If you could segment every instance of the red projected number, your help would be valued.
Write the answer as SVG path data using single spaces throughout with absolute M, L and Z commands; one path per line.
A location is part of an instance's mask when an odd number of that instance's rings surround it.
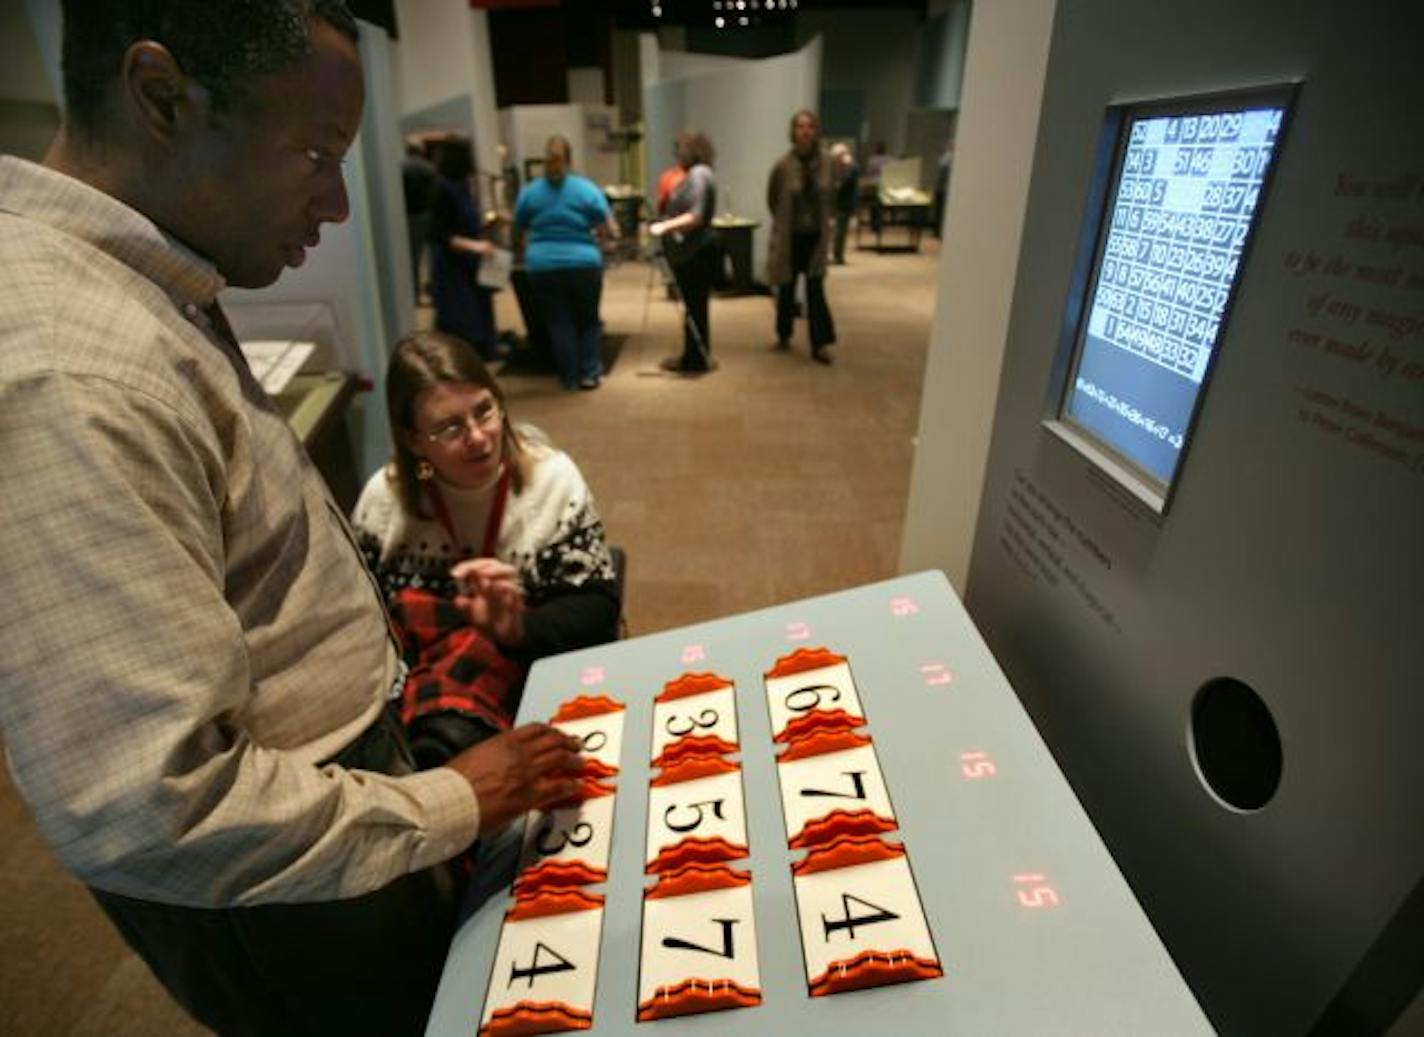
M 892 599 L 890 603 L 890 607 L 891 611 L 894 616 L 901 617 L 919 613 L 919 607 L 914 598 L 905 596 Z
M 581 684 L 585 686 L 590 686 L 602 683 L 605 679 L 605 672 L 603 668 L 599 666 L 589 666 L 582 673 L 580 679 Z
M 978 779 L 996 776 L 997 771 L 995 764 L 987 753 L 979 751 L 960 753 L 961 773 L 967 779 Z
M 939 686 L 951 684 L 953 678 L 951 673 L 942 663 L 929 663 L 920 666 L 919 671 L 924 677 L 927 686 Z
M 786 636 L 788 640 L 807 640 L 810 636 L 810 629 L 808 625 L 802 622 L 793 622 L 786 625 Z
M 1016 895 L 1020 904 L 1027 908 L 1040 908 L 1057 906 L 1060 902 L 1059 896 L 1054 888 L 1047 884 L 1045 876 L 1037 873 L 1015 875 L 1013 879 L 1016 887 Z
M 705 660 L 706 654 L 704 647 L 701 645 L 689 645 L 684 648 L 682 653 L 681 660 L 684 665 L 687 665 Z

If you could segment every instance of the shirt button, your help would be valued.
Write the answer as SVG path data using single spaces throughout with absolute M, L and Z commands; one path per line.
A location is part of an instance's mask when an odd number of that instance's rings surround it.
M 186 317 L 192 320 L 196 319 L 199 313 L 199 308 L 194 304 L 190 302 L 182 305 L 182 311 Z

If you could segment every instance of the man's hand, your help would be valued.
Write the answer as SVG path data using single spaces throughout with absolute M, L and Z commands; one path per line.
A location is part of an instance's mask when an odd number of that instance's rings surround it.
M 479 558 L 460 562 L 450 571 L 458 586 L 454 603 L 465 615 L 472 626 L 501 644 L 515 648 L 523 642 L 525 605 L 522 583 L 517 569 L 493 558 Z
M 531 723 L 486 740 L 455 756 L 445 765 L 461 774 L 470 784 L 477 798 L 480 810 L 480 836 L 497 831 L 527 811 L 538 809 L 573 795 L 579 787 L 573 773 L 580 765 L 580 740 L 544 723 Z

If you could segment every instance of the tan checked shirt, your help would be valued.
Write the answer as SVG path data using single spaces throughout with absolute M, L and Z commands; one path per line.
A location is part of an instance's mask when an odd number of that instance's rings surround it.
M 464 850 L 477 833 L 478 807 L 466 780 L 447 768 L 397 778 L 321 765 L 375 719 L 396 674 L 397 661 L 375 586 L 321 480 L 279 412 L 204 313 L 224 283 L 213 267 L 135 211 L 74 179 L 11 157 L 0 158 L 0 716 L 10 771 L 50 844 L 69 868 L 91 886 L 137 898 L 197 906 L 347 898 Z

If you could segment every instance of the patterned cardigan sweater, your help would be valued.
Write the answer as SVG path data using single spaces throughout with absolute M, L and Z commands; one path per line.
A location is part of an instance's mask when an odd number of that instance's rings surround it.
M 496 541 L 495 556 L 520 570 L 528 604 L 523 645 L 502 649 L 506 655 L 526 664 L 543 657 L 616 639 L 621 605 L 611 557 L 593 497 L 572 458 L 551 446 L 536 428 L 520 429 L 532 460 L 530 478 L 520 492 L 509 492 Z M 359 546 L 389 603 L 402 588 L 420 589 L 450 600 L 456 595 L 450 569 L 456 562 L 478 553 L 481 529 L 493 495 L 493 485 L 484 493 L 446 494 L 459 544 L 454 543 L 437 518 L 413 515 L 401 506 L 389 468 L 377 471 L 367 483 L 355 507 L 353 522 Z

